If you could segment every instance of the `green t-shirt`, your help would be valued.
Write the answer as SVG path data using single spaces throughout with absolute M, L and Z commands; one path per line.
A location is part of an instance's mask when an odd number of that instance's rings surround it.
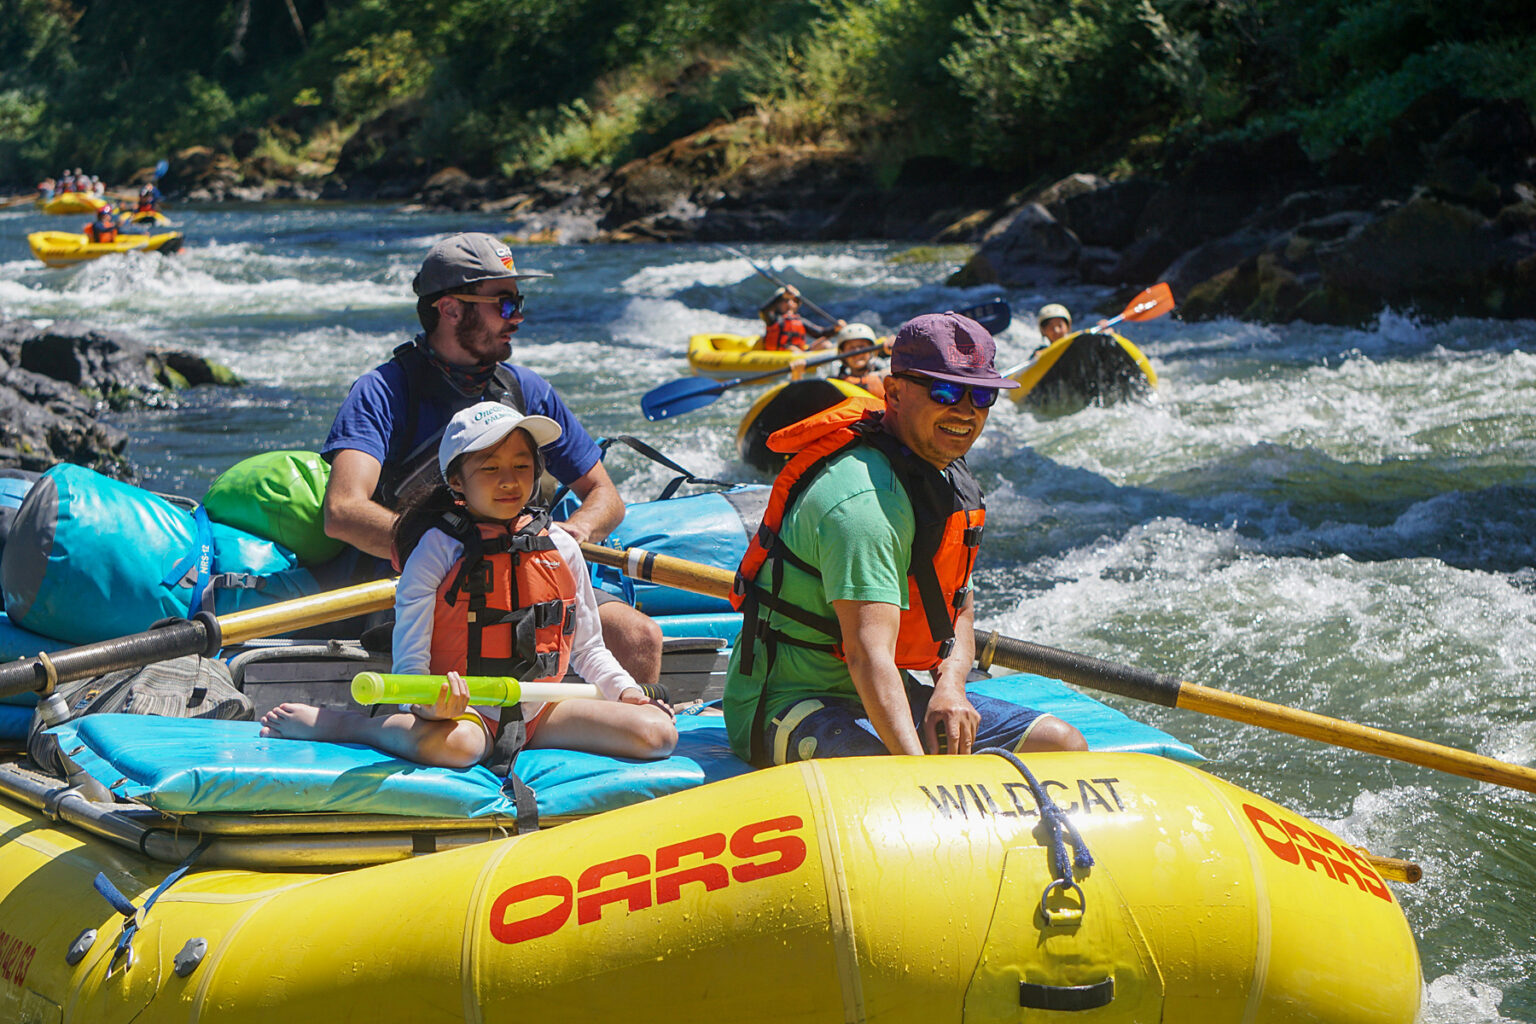
M 819 472 L 790 509 L 780 533 L 793 554 L 821 570 L 820 580 L 786 562 L 780 596 L 786 602 L 815 615 L 836 620 L 831 600 L 883 602 L 907 608 L 907 573 L 915 527 L 912 507 L 886 456 L 866 444 L 837 455 Z M 764 642 L 757 641 L 752 676 L 742 673 L 740 663 L 744 638 L 738 637 L 728 668 L 724 692 L 724 714 L 733 750 L 744 759 L 749 757 L 751 728 L 759 691 L 766 685 L 764 722 L 801 699 L 830 695 L 858 699 L 847 665 L 832 654 L 780 643 L 770 674 Z M 795 638 L 817 643 L 831 643 L 830 637 L 783 615 L 762 610 L 776 630 Z M 757 583 L 766 589 L 771 581 L 767 564 L 758 574 Z

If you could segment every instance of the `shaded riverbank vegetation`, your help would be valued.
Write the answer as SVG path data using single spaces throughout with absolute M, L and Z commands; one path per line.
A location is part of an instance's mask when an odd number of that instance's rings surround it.
M 1231 272 L 1190 310 L 1268 318 L 1358 319 L 1383 303 L 1419 303 L 1427 312 L 1532 315 L 1536 244 L 1536 7 L 1515 0 L 953 0 L 14 0 L 0 26 L 0 179 L 21 190 L 45 174 L 78 165 L 120 182 L 171 158 L 162 187 L 175 198 L 390 198 L 506 211 L 521 236 L 539 240 L 905 237 L 983 245 L 970 280 L 1023 284 L 1078 280 L 1137 285 L 1177 269 L 1181 295 Z M 1441 246 L 1381 274 L 1329 273 L 1331 250 L 1367 234 L 1389 248 L 1421 223 L 1453 231 L 1459 264 L 1440 267 Z M 1420 294 L 1420 281 L 1456 280 L 1445 295 Z M 1382 227 L 1382 217 L 1416 201 L 1451 205 L 1420 207 Z

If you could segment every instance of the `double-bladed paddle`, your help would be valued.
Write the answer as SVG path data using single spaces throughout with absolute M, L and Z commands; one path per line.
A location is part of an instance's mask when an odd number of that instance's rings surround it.
M 1163 706 L 1187 709 L 1515 789 L 1536 792 L 1536 769 L 1500 761 L 1478 754 L 1180 680 L 1174 676 L 1155 673 L 998 634 L 975 633 L 977 664 L 984 669 L 996 664 L 1013 670 L 1050 676 L 1075 684 Z M 720 598 L 728 598 L 734 585 L 734 572 L 636 548 L 620 550 L 582 543 L 587 560 L 615 568 L 632 578 Z
M 1118 323 L 1128 320 L 1137 322 L 1155 319 L 1164 315 L 1176 307 L 1169 284 L 1159 282 L 1136 295 L 1118 315 L 1088 329 L 1086 333 L 1101 333 Z M 1033 357 L 1001 372 L 1001 376 L 1010 377 L 1028 367 L 1034 361 Z
M 792 372 L 796 369 L 819 365 L 878 350 L 879 345 L 802 360 L 782 368 L 750 376 L 722 381 L 696 377 L 677 379 L 652 389 L 641 398 L 641 409 L 647 420 L 656 421 L 709 405 L 728 390 Z M 1011 320 L 1011 311 L 1006 301 L 1001 298 L 956 312 L 975 320 L 994 334 L 1006 329 Z

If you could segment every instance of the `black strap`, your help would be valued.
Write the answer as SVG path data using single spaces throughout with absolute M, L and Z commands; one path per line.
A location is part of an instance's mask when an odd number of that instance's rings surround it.
M 1057 1011 L 1083 1011 L 1099 1008 L 1110 1004 L 1115 996 L 1114 978 L 1112 976 L 1093 984 L 1077 986 L 1055 986 L 1025 982 L 1019 982 L 1019 1007 Z
M 609 448 L 616 442 L 622 443 L 641 455 L 679 474 L 666 484 L 656 500 L 667 500 L 673 496 L 684 483 L 729 488 L 738 484 L 697 476 L 644 441 L 629 435 L 598 438 L 597 443 L 601 453 L 600 461 L 605 458 Z M 567 483 L 561 485 L 549 502 L 553 509 L 569 491 L 571 486 Z

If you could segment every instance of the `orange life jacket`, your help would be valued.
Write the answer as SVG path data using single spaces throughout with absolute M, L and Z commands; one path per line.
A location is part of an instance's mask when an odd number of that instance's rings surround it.
M 95 220 L 86 225 L 83 233 L 94 243 L 110 243 L 116 240 L 118 230 L 115 224 L 109 227 L 103 227 Z
M 777 318 L 767 326 L 764 339 L 764 351 L 807 350 L 807 330 L 803 319 L 796 315 L 787 314 Z
M 765 642 L 770 669 L 779 643 L 844 655 L 838 621 L 805 611 L 779 598 L 785 562 L 819 578 L 820 571 L 793 553 L 778 533 L 791 506 L 828 461 L 854 444 L 868 444 L 886 454 L 913 508 L 915 528 L 907 573 L 908 607 L 901 612 L 895 655 L 897 667 L 926 671 L 937 667 L 953 649 L 955 621 L 966 600 L 986 515 L 981 490 L 962 458 L 942 472 L 912 453 L 880 426 L 885 404 L 871 397 L 855 395 L 829 409 L 777 431 L 767 441 L 771 450 L 796 453 L 775 480 L 761 525 L 749 544 L 737 573 L 731 602 L 743 615 L 741 671 L 750 676 L 757 638 Z M 774 611 L 828 636 L 830 643 L 816 644 L 790 637 L 770 625 Z M 763 723 L 755 720 L 752 732 L 755 761 Z M 756 581 L 765 566 L 770 579 L 766 589 Z M 760 693 L 755 718 L 761 718 L 765 704 Z
M 549 514 L 538 509 L 527 524 L 515 530 L 507 523 L 476 523 L 458 512 L 446 514 L 437 526 L 464 545 L 464 554 L 440 585 L 435 605 L 429 672 L 439 675 L 451 670 L 473 675 L 511 676 L 524 681 L 562 679 L 566 673 L 574 634 L 577 590 L 575 578 L 549 535 Z

